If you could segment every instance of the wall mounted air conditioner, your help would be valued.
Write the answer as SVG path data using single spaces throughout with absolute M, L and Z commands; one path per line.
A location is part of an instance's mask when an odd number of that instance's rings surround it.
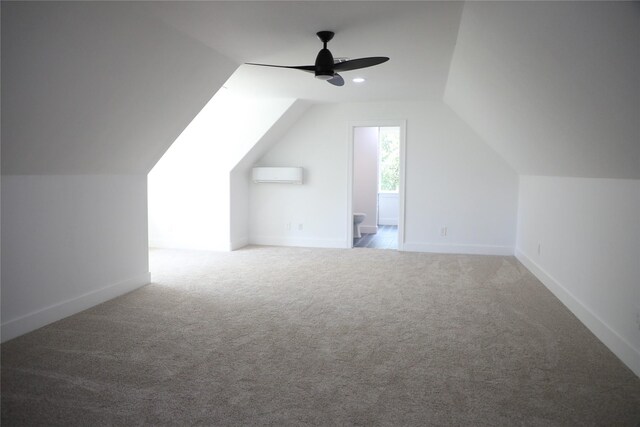
M 252 170 L 252 178 L 255 183 L 279 183 L 298 184 L 302 184 L 303 180 L 303 168 L 299 167 L 254 167 Z

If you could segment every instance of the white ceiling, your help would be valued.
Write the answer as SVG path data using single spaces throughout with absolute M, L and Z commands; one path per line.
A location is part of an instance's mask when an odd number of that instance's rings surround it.
M 260 96 L 290 97 L 324 102 L 359 101 L 373 100 L 442 98 L 457 35 L 463 2 L 310 2 L 259 2 L 192 2 L 141 4 L 143 8 L 176 29 L 241 63 L 252 62 L 282 65 L 313 65 L 317 53 L 322 46 L 315 33 L 321 30 L 330 30 L 337 33 L 328 46 L 335 57 L 389 56 L 390 62 L 374 67 L 342 73 L 346 83 L 344 87 L 335 87 L 302 71 L 259 67 L 242 65 L 228 82 L 227 87 L 240 94 Z M 357 75 L 368 80 L 363 84 L 357 85 L 350 80 Z
M 353 102 L 375 100 L 443 100 L 521 174 L 622 178 L 640 178 L 640 11 L 639 2 L 343 2 L 232 2 L 5 2 L 2 6 L 2 174 L 65 174 L 146 173 L 225 80 L 230 90 L 240 95 L 298 98 L 319 102 Z M 312 64 L 321 45 L 314 34 L 323 29 L 337 32 L 329 46 L 336 57 L 390 56 L 391 60 L 379 66 L 343 74 L 348 84 L 337 88 L 301 71 L 242 66 L 232 75 L 232 70 L 245 61 L 292 65 Z M 360 87 L 349 80 L 356 75 L 369 79 Z
M 640 2 L 469 2 L 465 6 L 444 100 L 521 174 L 605 178 L 640 178 Z
M 330 102 L 396 99 L 442 99 L 463 5 L 462 3 L 390 2 L 51 2 L 5 2 L 2 6 L 2 174 L 80 174 L 147 173 L 185 127 L 224 82 L 238 95 L 281 97 Z M 337 36 L 329 45 L 336 57 L 390 56 L 390 62 L 357 72 L 369 80 L 359 87 L 348 80 L 345 87 L 337 88 L 304 72 L 243 66 L 227 81 L 239 64 L 247 61 L 280 64 L 312 64 L 321 45 L 314 34 L 320 30 L 334 30 Z M 357 73 L 344 72 L 347 79 Z

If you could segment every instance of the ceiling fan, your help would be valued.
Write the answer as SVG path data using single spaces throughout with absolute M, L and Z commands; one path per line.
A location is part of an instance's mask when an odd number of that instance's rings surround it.
M 344 86 L 344 80 L 337 71 L 349 71 L 374 66 L 388 61 L 389 57 L 369 57 L 343 61 L 335 60 L 332 54 L 327 48 L 327 44 L 334 36 L 334 32 L 330 31 L 321 31 L 316 33 L 318 37 L 323 43 L 323 47 L 319 52 L 316 58 L 315 65 L 295 66 L 287 66 L 263 64 L 251 63 L 246 63 L 249 65 L 295 69 L 315 74 L 316 78 L 327 81 L 331 84 L 337 86 Z

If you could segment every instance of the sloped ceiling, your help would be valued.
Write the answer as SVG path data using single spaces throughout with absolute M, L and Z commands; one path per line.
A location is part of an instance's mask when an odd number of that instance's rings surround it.
M 239 173 L 245 173 L 256 164 L 257 161 L 261 158 L 274 146 L 275 146 L 286 133 L 303 115 L 307 111 L 311 105 L 308 101 L 296 100 L 261 137 L 255 144 L 242 158 L 234 167 L 232 172 Z
M 444 98 L 446 103 L 474 129 L 521 174 L 588 177 L 640 179 L 640 2 L 469 2 L 465 4 Z
M 529 174 L 640 179 L 640 4 L 636 2 L 303 2 L 2 2 L 2 174 L 74 174 L 147 173 L 190 121 L 224 83 L 237 94 L 294 98 L 322 102 L 346 102 L 399 99 L 442 99 L 521 174 Z M 282 64 L 312 63 L 319 46 L 314 32 L 329 29 L 337 32 L 330 46 L 335 56 L 389 55 L 392 61 L 360 72 L 369 80 L 364 84 L 335 88 L 302 72 L 243 66 L 227 81 L 239 64 L 249 61 Z
M 155 16 L 177 29 L 241 63 L 250 62 L 289 65 L 312 65 L 322 45 L 315 35 L 317 31 L 331 30 L 337 33 L 328 46 L 335 57 L 389 56 L 392 60 L 379 66 L 343 73 L 346 83 L 345 87 L 334 87 L 301 71 L 248 66 L 242 65 L 226 85 L 240 95 L 284 97 L 323 102 L 349 102 L 394 99 L 442 99 L 463 6 L 463 2 L 339 1 L 231 1 L 227 2 L 171 2 L 146 5 L 150 15 Z M 360 86 L 350 80 L 356 76 L 365 77 L 368 81 Z
M 234 71 L 238 63 L 158 20 L 149 18 L 137 3 L 75 2 L 14 3 L 2 2 L 2 174 L 146 174 L 185 127 Z
M 2 2 L 2 174 L 146 174 L 223 83 L 238 95 L 303 99 L 319 102 L 334 102 L 391 99 L 442 99 L 462 8 L 459 2 L 239 2 Z M 321 46 L 314 33 L 326 29 L 337 31 L 330 46 L 334 55 L 355 57 L 389 55 L 391 62 L 358 73 L 369 80 L 358 87 L 348 79 L 354 73 L 346 73 L 347 85 L 339 89 L 302 72 L 244 66 L 227 81 L 239 64 L 247 61 L 281 63 L 312 63 Z

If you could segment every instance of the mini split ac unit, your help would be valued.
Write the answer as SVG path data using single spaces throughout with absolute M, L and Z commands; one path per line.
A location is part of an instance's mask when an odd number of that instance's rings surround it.
M 302 184 L 303 180 L 303 168 L 299 167 L 254 167 L 252 170 L 252 178 L 255 183 L 279 183 L 298 184 Z

